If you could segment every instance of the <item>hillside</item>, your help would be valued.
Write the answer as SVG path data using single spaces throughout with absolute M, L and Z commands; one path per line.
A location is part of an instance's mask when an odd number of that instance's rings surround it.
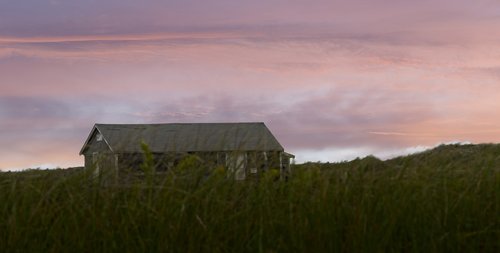
M 5 252 L 263 252 L 498 252 L 500 225 L 498 218 L 500 202 L 500 145 L 487 145 L 443 146 L 418 154 L 382 161 L 372 156 L 344 163 L 309 163 L 295 166 L 293 174 L 287 181 L 276 180 L 276 172 L 271 171 L 263 175 L 258 181 L 250 180 L 243 182 L 228 179 L 227 172 L 220 168 L 207 175 L 205 165 L 196 160 L 187 160 L 161 177 L 147 174 L 145 179 L 130 185 L 103 184 L 104 177 L 94 177 L 80 169 L 47 171 L 28 171 L 16 173 L 0 173 L 0 247 Z
M 376 169 L 413 169 L 434 168 L 436 169 L 445 167 L 450 168 L 459 169 L 487 167 L 496 168 L 500 169 L 500 144 L 470 144 L 466 145 L 456 144 L 450 145 L 441 145 L 435 148 L 422 152 L 405 156 L 402 156 L 383 161 L 373 156 L 368 156 L 364 158 L 358 158 L 351 161 L 336 163 L 318 163 L 310 162 L 296 165 L 296 168 L 319 167 L 324 169 L 328 168 L 335 169 L 345 169 L 359 167 L 364 167 Z
M 494 144 L 462 145 L 456 144 L 458 145 L 442 145 L 430 150 L 415 154 L 403 157 L 399 157 L 386 161 L 386 163 L 392 166 L 405 166 L 417 168 L 419 167 L 438 166 L 443 166 L 456 168 L 479 167 L 492 166 L 500 168 L 500 144 Z

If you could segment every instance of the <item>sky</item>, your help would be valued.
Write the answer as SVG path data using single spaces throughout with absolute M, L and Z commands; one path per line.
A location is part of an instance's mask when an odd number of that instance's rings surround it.
M 397 0 L 260 0 L 246 1 L 224 0 L 142 0 L 0 0 L 0 169 L 80 166 L 84 159 L 77 154 L 95 123 L 251 122 L 265 122 L 287 151 L 297 155 L 297 161 L 342 161 L 373 154 L 382 158 L 420 151 L 439 144 L 452 142 L 495 143 L 500 141 L 500 0 L 494 0 Z

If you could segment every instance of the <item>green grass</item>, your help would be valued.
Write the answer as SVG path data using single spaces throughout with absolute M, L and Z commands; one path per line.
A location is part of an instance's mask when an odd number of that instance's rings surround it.
M 499 252 L 500 145 L 470 145 L 466 146 L 443 146 L 420 154 L 383 161 L 370 157 L 343 163 L 309 163 L 295 166 L 292 177 L 287 181 L 276 181 L 272 171 L 258 181 L 239 182 L 227 179 L 223 170 L 219 169 L 206 178 L 205 173 L 208 168 L 194 159 L 188 160 L 166 175 L 125 185 L 103 185 L 82 171 L 31 171 L 15 173 L 0 173 L 0 248 L 2 252 Z

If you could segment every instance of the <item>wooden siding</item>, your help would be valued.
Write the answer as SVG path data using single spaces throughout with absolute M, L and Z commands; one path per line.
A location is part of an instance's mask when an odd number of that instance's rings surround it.
M 283 155 L 283 151 L 247 151 L 243 152 L 237 151 L 212 151 L 210 152 L 186 152 L 180 153 L 170 152 L 153 154 L 155 167 L 155 171 L 161 172 L 178 165 L 180 161 L 189 155 L 195 155 L 210 167 L 216 167 L 221 166 L 231 170 L 237 171 L 239 178 L 259 178 L 262 173 L 270 169 L 275 169 L 279 170 L 282 176 L 289 173 L 289 159 Z M 98 131 L 96 130 L 90 138 L 87 146 L 84 151 L 85 163 L 85 168 L 94 168 L 99 167 L 99 173 L 113 173 L 117 175 L 133 172 L 140 172 L 140 165 L 144 163 L 144 154 L 140 153 L 113 153 L 105 140 L 97 141 L 97 137 Z M 241 164 L 243 172 L 237 167 L 236 162 Z M 240 174 L 244 172 L 244 177 Z M 97 165 L 94 160 L 97 160 Z
M 90 168 L 95 168 L 96 164 L 94 162 L 93 154 L 98 153 L 98 161 L 103 164 L 100 167 L 104 168 L 110 165 L 114 165 L 114 157 L 111 163 L 111 157 L 113 154 L 111 150 L 104 140 L 98 141 L 97 142 L 96 138 L 98 131 L 95 131 L 91 137 L 85 150 L 83 154 L 85 157 L 85 168 L 89 169 Z

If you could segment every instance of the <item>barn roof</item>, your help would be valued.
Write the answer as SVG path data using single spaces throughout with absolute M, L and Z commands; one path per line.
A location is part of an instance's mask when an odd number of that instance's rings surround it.
M 263 122 L 255 123 L 181 123 L 159 124 L 96 124 L 91 132 L 89 137 L 82 148 L 80 155 L 85 152 L 88 143 L 95 131 L 100 132 L 113 152 L 118 153 L 129 153 L 142 152 L 140 144 L 142 142 L 147 143 L 153 153 L 172 152 L 219 151 L 283 151 L 283 148 Z

